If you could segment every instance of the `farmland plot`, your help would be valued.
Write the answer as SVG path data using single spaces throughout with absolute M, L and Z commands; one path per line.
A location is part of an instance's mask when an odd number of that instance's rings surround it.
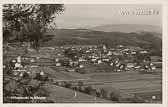
M 112 101 L 102 99 L 100 98 L 96 98 L 93 96 L 92 96 L 78 92 L 77 93 L 75 97 L 74 94 L 75 96 L 75 91 L 74 91 L 70 89 L 65 88 L 56 86 L 54 85 L 49 84 L 45 84 L 44 86 L 45 90 L 46 88 L 50 94 L 49 97 L 46 98 L 53 101 L 56 103 L 109 103 Z

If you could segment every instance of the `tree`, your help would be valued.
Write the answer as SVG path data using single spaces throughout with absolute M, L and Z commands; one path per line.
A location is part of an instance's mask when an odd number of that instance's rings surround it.
M 110 100 L 115 101 L 119 102 L 117 101 L 119 101 L 119 97 L 120 97 L 118 92 L 116 91 L 114 91 L 110 93 Z
M 91 93 L 93 89 L 91 86 L 89 86 L 85 88 L 85 93 L 90 94 L 91 94 Z
M 107 98 L 107 93 L 108 95 L 107 89 L 106 91 L 103 87 L 100 91 L 101 95 L 99 95 L 103 98 Z
M 56 17 L 57 14 L 59 14 L 64 11 L 64 5 L 62 4 L 4 4 L 3 7 L 3 35 L 4 41 L 11 41 L 11 38 L 13 38 L 12 40 L 24 42 L 30 42 L 33 47 L 38 47 L 40 42 L 46 31 L 46 30 L 50 25 Z
M 65 82 L 65 87 L 67 88 L 71 88 L 72 84 L 71 82 Z
M 78 81 L 78 86 L 80 87 L 84 86 L 84 82 L 82 81 Z

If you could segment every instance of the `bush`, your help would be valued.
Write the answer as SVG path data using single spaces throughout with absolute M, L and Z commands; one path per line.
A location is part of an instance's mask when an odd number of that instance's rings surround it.
M 92 93 L 90 92 L 94 89 L 90 86 L 89 86 L 85 88 L 85 93 L 90 94 Z
M 79 86 L 79 91 L 84 92 L 85 92 L 85 87 L 83 86 Z
M 101 97 L 106 99 L 108 97 L 107 94 L 108 94 L 107 89 L 106 91 L 103 87 L 100 91 L 100 95 Z
M 78 81 L 78 86 L 81 87 L 85 84 L 84 83 L 83 81 Z
M 69 82 L 65 82 L 65 87 L 67 88 L 71 88 L 72 85 L 73 84 Z
M 75 86 L 71 88 L 74 90 L 78 90 L 79 89 Z
M 145 103 L 144 99 L 135 95 L 133 99 L 132 100 L 133 103 Z
M 34 79 L 41 81 L 48 81 L 49 79 L 49 78 L 46 74 L 44 75 L 40 75 L 40 73 L 37 73 L 35 78 Z
M 120 97 L 118 92 L 111 92 L 110 95 L 110 100 L 115 101 L 119 102 L 117 101 L 119 101 L 119 97 Z
M 101 97 L 101 93 L 97 91 L 96 90 L 96 95 L 97 97 Z
M 90 95 L 95 96 L 96 96 L 96 91 L 97 90 L 93 89 L 91 90 L 90 91 Z

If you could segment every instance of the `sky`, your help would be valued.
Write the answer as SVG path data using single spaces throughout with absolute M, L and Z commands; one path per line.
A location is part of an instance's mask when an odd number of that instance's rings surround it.
M 139 24 L 152 25 L 161 26 L 162 22 L 162 15 L 161 6 L 159 5 L 140 5 L 130 4 L 132 5 L 126 4 L 121 5 L 107 4 L 64 4 L 65 8 L 64 12 L 59 15 L 57 15 L 57 17 L 54 21 L 56 24 L 57 28 L 66 28 L 70 29 L 83 28 L 92 28 L 92 27 L 104 25 L 109 24 Z M 157 11 L 158 13 L 149 14 L 145 14 L 145 12 L 148 13 L 150 9 L 151 12 L 151 10 L 156 12 Z M 139 15 L 135 14 L 130 14 L 138 11 L 143 11 L 142 14 Z M 129 11 L 129 14 L 125 15 L 124 15 L 120 13 L 124 11 Z

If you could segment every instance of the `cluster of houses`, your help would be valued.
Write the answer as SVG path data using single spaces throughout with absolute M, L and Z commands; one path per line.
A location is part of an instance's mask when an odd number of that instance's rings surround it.
M 152 71 L 156 70 L 156 66 L 150 61 L 150 58 L 149 53 L 149 52 L 138 47 L 128 46 L 118 45 L 114 48 L 108 48 L 104 45 L 100 45 L 102 46 L 91 46 L 71 47 L 65 48 L 65 55 L 63 56 L 69 57 L 68 63 L 67 66 L 72 67 L 70 68 L 74 67 L 74 69 L 68 71 L 75 71 L 75 68 L 85 68 L 84 63 L 91 63 L 95 65 L 108 64 L 113 69 L 110 71 L 115 72 L 125 71 L 136 70 L 145 70 L 150 72 L 154 72 Z M 60 59 L 56 58 L 55 60 L 56 62 L 56 66 L 64 66 L 58 60 Z M 138 55 L 143 56 L 145 57 L 141 57 L 137 60 Z M 148 58 L 146 56 L 149 56 Z
M 38 66 L 33 65 L 29 66 L 31 65 L 25 65 L 24 62 L 27 58 L 24 57 L 20 55 L 18 55 L 17 58 L 10 60 L 10 63 L 7 65 L 3 65 L 3 69 L 8 69 L 12 72 L 10 73 L 16 77 L 23 77 L 23 76 L 25 73 L 29 75 L 29 76 L 34 75 L 35 77 L 35 74 L 39 74 L 41 76 L 46 76 L 44 72 L 45 71 L 40 70 L 39 72 L 34 72 L 33 70 L 29 70 L 29 68 L 38 67 Z M 30 62 L 35 62 L 35 59 L 30 59 Z
M 65 53 L 55 56 L 55 57 L 52 63 L 54 63 L 54 66 L 58 67 L 62 67 L 62 66 L 67 68 L 66 72 L 72 72 L 79 71 L 85 68 L 86 66 L 84 65 L 89 64 L 91 64 L 95 66 L 100 66 L 105 64 L 111 67 L 111 72 L 131 71 L 140 71 L 155 72 L 158 67 L 158 62 L 161 62 L 161 57 L 159 60 L 158 56 L 150 56 L 149 52 L 139 47 L 128 46 L 118 45 L 112 48 L 109 48 L 105 45 L 97 45 L 99 46 L 93 45 L 89 45 L 85 46 L 72 46 L 60 47 L 52 48 L 52 50 L 56 50 L 59 48 Z M 21 56 L 18 56 L 16 60 L 12 60 L 12 62 L 11 62 L 15 70 L 19 71 L 24 69 L 24 67 L 21 61 Z M 32 63 L 36 62 L 34 61 L 40 59 L 40 57 L 36 57 L 38 58 L 32 59 L 29 61 Z M 151 59 L 157 59 L 157 61 L 151 61 Z

